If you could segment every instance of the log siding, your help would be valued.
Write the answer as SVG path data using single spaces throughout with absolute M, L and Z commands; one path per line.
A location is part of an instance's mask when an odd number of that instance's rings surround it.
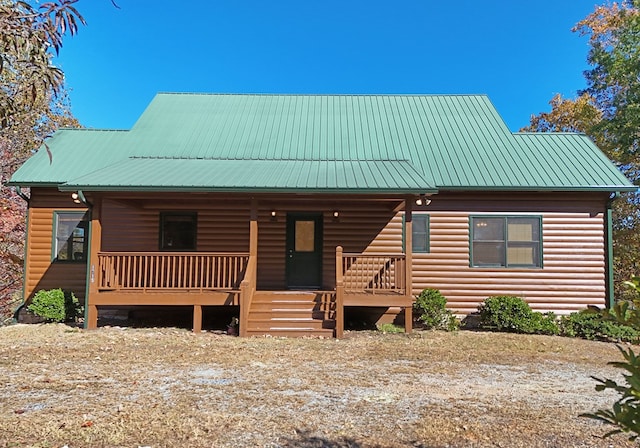
M 428 287 L 440 289 L 447 298 L 449 307 L 460 315 L 474 312 L 482 301 L 490 295 L 511 294 L 524 297 L 535 310 L 568 313 L 592 305 L 605 306 L 605 267 L 604 215 L 607 194 L 545 193 L 462 193 L 444 192 L 431 197 L 431 204 L 413 208 L 416 214 L 428 213 L 429 253 L 413 253 L 411 276 L 414 295 Z M 397 211 L 400 200 L 363 200 L 335 195 L 293 199 L 288 195 L 258 198 L 258 224 L 257 290 L 277 290 L 285 288 L 285 232 L 287 212 L 322 212 L 324 217 L 323 254 L 323 289 L 335 289 L 336 246 L 342 246 L 345 253 L 382 254 L 402 254 L 403 211 Z M 122 193 L 103 198 L 101 252 L 157 252 L 159 248 L 159 215 L 166 211 L 197 211 L 197 252 L 249 253 L 250 198 L 246 196 L 231 197 L 218 195 L 166 195 L 161 198 L 150 194 L 127 195 Z M 30 299 L 37 290 L 61 287 L 72 291 L 81 299 L 85 297 L 86 267 L 84 263 L 51 263 L 54 211 L 83 211 L 86 207 L 74 204 L 68 194 L 45 188 L 32 188 L 28 230 L 29 250 L 25 265 L 25 297 Z M 543 268 L 475 268 L 470 266 L 469 216 L 499 215 L 538 216 L 542 218 Z M 338 219 L 333 216 L 333 210 L 339 211 Z
M 29 247 L 26 254 L 24 284 L 24 297 L 30 300 L 37 291 L 59 288 L 71 291 L 81 300 L 85 298 L 86 274 L 86 262 L 60 262 L 52 261 L 52 256 L 55 236 L 53 232 L 55 228 L 54 221 L 56 212 L 86 212 L 87 208 L 82 204 L 75 204 L 69 194 L 63 194 L 54 189 L 32 188 L 28 212 L 29 216 L 27 230 Z
M 519 195 L 521 200 L 513 200 L 514 195 L 499 196 L 442 194 L 433 198 L 430 206 L 418 208 L 418 212 L 428 212 L 430 217 L 430 253 L 413 253 L 413 291 L 415 295 L 425 288 L 438 288 L 448 300 L 448 307 L 458 314 L 468 314 L 477 310 L 478 305 L 491 295 L 516 295 L 522 297 L 537 311 L 565 314 L 585 308 L 590 305 L 605 307 L 604 205 L 607 197 L 587 199 L 579 195 Z M 470 262 L 470 230 L 469 217 L 480 214 L 502 216 L 540 216 L 542 220 L 542 268 L 471 267 Z M 401 238 L 403 230 L 403 214 L 401 211 L 373 243 L 370 249 L 379 251 L 390 247 L 390 242 Z

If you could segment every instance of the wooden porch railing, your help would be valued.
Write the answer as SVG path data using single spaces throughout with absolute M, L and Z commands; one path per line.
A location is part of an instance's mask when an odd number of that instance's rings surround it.
M 406 258 L 404 254 L 366 254 L 344 253 L 342 247 L 338 246 L 336 250 L 336 338 L 342 338 L 344 330 L 344 310 L 345 298 L 364 296 L 367 304 L 371 295 L 384 296 L 382 295 L 406 296 L 407 292 Z
M 404 254 L 364 254 L 342 253 L 342 273 L 344 288 L 346 293 L 356 292 L 357 293 L 386 294 L 391 293 L 404 294 L 405 290 L 406 277 L 405 272 L 406 267 Z
M 249 261 L 249 253 L 162 252 L 140 253 L 134 252 L 99 252 L 98 257 L 98 289 L 104 291 L 140 290 L 144 291 L 153 290 L 179 289 L 196 290 L 239 290 L 241 282 L 245 276 Z

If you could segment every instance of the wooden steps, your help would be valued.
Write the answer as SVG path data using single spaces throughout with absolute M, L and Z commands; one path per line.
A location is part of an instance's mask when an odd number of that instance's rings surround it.
M 315 336 L 322 337 L 334 337 L 335 320 L 333 318 L 332 304 L 331 299 L 333 293 L 327 293 L 312 291 L 258 291 L 254 294 L 249 313 L 247 331 L 247 336 L 267 335 L 293 337 Z

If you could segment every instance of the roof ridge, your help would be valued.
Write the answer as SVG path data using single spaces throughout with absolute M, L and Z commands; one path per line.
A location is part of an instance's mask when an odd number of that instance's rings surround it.
M 272 92 L 255 92 L 251 93 L 241 92 L 179 92 L 159 91 L 156 95 L 212 96 L 288 96 L 311 97 L 374 97 L 378 96 L 383 97 L 461 97 L 465 96 L 472 97 L 488 97 L 487 93 L 395 93 L 294 93 Z
M 518 131 L 511 133 L 515 136 L 522 135 L 546 136 L 562 135 L 577 136 L 587 136 L 587 134 L 583 132 L 575 131 L 550 131 L 546 132 L 526 131 Z
M 59 131 L 73 131 L 96 132 L 120 132 L 125 133 L 130 131 L 129 129 L 125 129 L 103 128 L 88 128 L 80 127 L 82 128 L 70 127 L 61 127 L 56 130 Z
M 190 156 L 159 156 L 137 155 L 132 155 L 127 158 L 138 160 L 208 160 L 231 161 L 252 161 L 279 162 L 288 161 L 293 162 L 297 161 L 304 162 L 405 162 L 412 163 L 412 160 L 407 158 L 401 159 L 366 158 L 362 159 L 353 159 L 347 158 L 335 159 L 305 158 L 251 158 L 217 157 Z

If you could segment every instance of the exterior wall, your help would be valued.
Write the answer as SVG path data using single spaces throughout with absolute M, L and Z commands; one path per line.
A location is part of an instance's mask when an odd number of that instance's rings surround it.
M 258 200 L 258 288 L 268 290 L 286 289 L 286 212 L 323 213 L 323 288 L 331 289 L 335 288 L 335 248 L 342 244 L 346 252 L 364 252 L 395 215 L 389 201 L 353 201 L 295 200 L 268 198 Z M 161 211 L 194 211 L 198 212 L 197 235 L 197 250 L 205 252 L 249 252 L 249 238 L 250 199 L 246 196 L 233 199 L 211 196 L 201 199 L 176 195 L 164 195 L 162 201 L 140 196 L 135 198 L 107 199 L 103 201 L 102 251 L 150 252 L 159 250 L 159 215 Z M 401 241 L 395 241 L 394 253 L 401 253 Z M 338 220 L 333 217 L 334 209 L 340 213 Z M 271 218 L 271 210 L 277 211 L 276 219 Z
M 519 193 L 503 194 L 459 194 L 446 192 L 433 196 L 430 205 L 416 208 L 415 213 L 428 213 L 430 217 L 430 253 L 413 255 L 413 290 L 416 294 L 426 287 L 438 288 L 447 298 L 450 309 L 462 314 L 476 311 L 478 305 L 489 295 L 510 294 L 524 297 L 535 310 L 566 313 L 584 308 L 588 305 L 605 306 L 605 250 L 603 213 L 608 195 Z M 327 290 L 335 287 L 335 247 L 341 244 L 345 252 L 402 253 L 402 212 L 393 212 L 399 201 L 357 200 L 353 198 L 334 196 L 292 199 L 288 197 L 258 197 L 258 289 L 284 289 L 286 285 L 285 268 L 286 212 L 322 212 L 324 216 L 323 285 Z M 161 211 L 198 211 L 197 250 L 211 252 L 249 252 L 250 199 L 246 196 L 230 197 L 211 195 L 163 195 L 161 200 L 151 195 L 122 196 L 115 194 L 103 200 L 102 251 L 154 252 L 159 250 L 159 215 Z M 469 216 L 474 214 L 533 215 L 542 216 L 543 267 L 538 269 L 474 268 L 469 265 Z M 28 299 L 38 290 L 61 287 L 72 290 L 80 299 L 85 295 L 86 267 L 84 263 L 51 263 L 54 210 L 85 210 L 72 202 L 69 195 L 52 189 L 32 188 L 29 216 L 28 236 L 30 249 L 26 261 L 25 294 Z M 340 213 L 338 220 L 333 218 L 334 209 Z M 271 218 L 271 210 L 277 211 L 276 219 Z
M 466 314 L 476 311 L 479 304 L 491 295 L 515 295 L 525 298 L 534 310 L 566 314 L 592 305 L 605 307 L 605 252 L 603 211 L 607 197 L 603 195 L 535 194 L 470 195 L 442 193 L 433 197 L 430 206 L 420 207 L 414 212 L 430 214 L 430 254 L 413 254 L 413 288 L 415 295 L 425 288 L 438 288 L 448 300 L 448 307 L 457 313 Z M 483 268 L 470 267 L 469 216 L 474 214 L 529 215 L 542 216 L 543 267 L 535 269 Z M 402 213 L 398 213 L 371 246 L 371 250 L 382 251 L 393 246 L 393 242 L 402 239 Z
M 25 299 L 30 299 L 38 290 L 60 288 L 72 291 L 79 299 L 84 300 L 86 280 L 86 263 L 64 262 L 52 262 L 53 227 L 54 211 L 86 211 L 86 207 L 82 204 L 75 204 L 68 193 L 61 193 L 55 189 L 37 188 L 31 188 L 31 198 L 28 210 L 28 218 L 27 239 L 29 246 L 26 256 L 25 267 Z
M 118 200 L 104 199 L 102 213 L 102 251 L 155 252 L 159 250 L 159 225 L 160 213 L 164 211 L 198 212 L 196 250 L 203 252 L 249 252 L 249 199 L 239 201 L 205 200 L 188 200 L 182 196 L 164 195 L 162 200 L 153 199 L 145 200 L 134 199 L 128 200 Z

